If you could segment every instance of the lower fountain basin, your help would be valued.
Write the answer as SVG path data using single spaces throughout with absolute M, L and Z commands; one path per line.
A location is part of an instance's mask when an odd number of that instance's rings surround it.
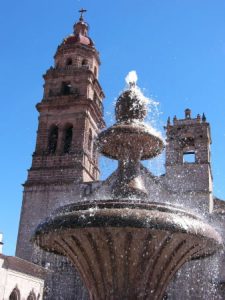
M 57 211 L 55 215 L 37 228 L 34 237 L 36 243 L 45 250 L 67 256 L 78 270 L 89 292 L 90 299 L 102 300 L 109 299 L 162 299 L 168 284 L 175 273 L 183 264 L 189 260 L 213 254 L 218 248 L 222 247 L 221 237 L 216 230 L 197 216 L 172 205 L 159 203 L 116 201 L 109 201 L 85 202 L 66 206 Z

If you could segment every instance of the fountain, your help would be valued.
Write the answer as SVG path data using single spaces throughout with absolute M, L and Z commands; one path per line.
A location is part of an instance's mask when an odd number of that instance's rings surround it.
M 65 206 L 57 210 L 53 216 L 37 227 L 34 237 L 35 243 L 47 251 L 67 256 L 78 270 L 88 290 L 90 298 L 99 300 L 112 299 L 162 299 L 168 285 L 176 271 L 187 261 L 211 255 L 222 246 L 221 238 L 215 229 L 195 214 L 175 205 L 166 203 L 150 202 L 148 198 L 148 189 L 141 173 L 141 160 L 150 159 L 158 155 L 164 147 L 162 139 L 152 128 L 143 122 L 147 112 L 146 100 L 132 80 L 128 89 L 119 96 L 116 106 L 116 123 L 112 126 L 99 134 L 97 144 L 99 151 L 106 156 L 119 161 L 115 179 L 110 188 L 111 199 L 106 200 L 96 199 L 85 199 L 85 201 Z

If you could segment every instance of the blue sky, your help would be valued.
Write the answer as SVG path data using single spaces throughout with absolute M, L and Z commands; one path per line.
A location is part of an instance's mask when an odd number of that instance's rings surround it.
M 211 124 L 212 140 L 212 164 L 214 179 L 214 192 L 217 196 L 225 199 L 225 186 L 224 182 L 225 172 L 225 128 L 224 124 L 225 98 L 225 2 L 221 0 L 125 0 L 118 1 L 112 0 L 76 0 L 41 0 L 37 1 L 19 0 L 1 1 L 0 20 L 1 45 L 0 49 L 1 115 L 0 123 L 1 145 L 0 149 L 1 167 L 1 204 L 0 231 L 4 232 L 5 247 L 3 251 L 7 254 L 14 254 L 22 197 L 22 184 L 26 180 L 27 170 L 31 164 L 31 155 L 34 150 L 38 116 L 34 105 L 42 99 L 43 83 L 42 75 L 53 63 L 53 56 L 58 45 L 64 37 L 72 32 L 72 27 L 78 16 L 77 12 L 82 6 L 89 10 L 85 17 L 90 25 L 90 34 L 100 52 L 102 64 L 100 74 L 100 81 L 106 95 L 104 102 L 107 123 L 112 122 L 113 102 L 125 85 L 124 77 L 131 70 L 136 70 L 139 78 L 138 85 L 145 90 L 145 94 L 160 102 L 161 120 L 159 124 L 164 124 L 168 116 L 182 118 L 184 109 L 190 107 L 194 115 L 205 112 L 208 120 Z M 108 171 L 104 168 L 105 176 Z

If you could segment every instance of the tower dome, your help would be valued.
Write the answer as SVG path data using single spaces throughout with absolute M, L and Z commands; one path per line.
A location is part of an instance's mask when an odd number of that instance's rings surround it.
M 77 44 L 75 43 L 81 44 L 87 46 L 93 47 L 94 45 L 94 44 L 92 40 L 88 35 L 89 27 L 88 23 L 84 21 L 83 14 L 83 13 L 87 11 L 83 9 L 80 10 L 81 15 L 78 22 L 75 23 L 73 27 L 74 31 L 73 34 L 70 35 L 64 39 L 63 44 L 67 44 L 65 45 L 72 44 Z
M 93 42 L 91 38 L 89 37 L 88 32 L 89 27 L 83 17 L 83 13 L 87 10 L 81 9 L 80 12 L 81 13 L 80 17 L 73 27 L 73 33 L 65 38 L 64 38 L 62 42 L 58 47 L 55 56 L 55 68 L 68 71 L 72 74 L 71 72 L 80 69 L 80 71 L 93 72 L 95 79 L 98 79 L 100 62 L 99 53 L 95 47 Z M 99 93 L 92 93 L 94 94 L 89 96 L 92 98 L 96 98 L 98 102 Z M 72 81 L 69 78 L 64 81 Z

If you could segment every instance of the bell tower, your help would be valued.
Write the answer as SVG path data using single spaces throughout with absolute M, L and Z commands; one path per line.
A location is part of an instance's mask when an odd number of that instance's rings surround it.
M 98 160 L 96 150 L 94 146 L 93 141 L 100 129 L 104 127 L 102 102 L 104 95 L 102 90 L 98 81 L 99 65 L 100 65 L 99 55 L 92 40 L 88 35 L 88 25 L 84 20 L 82 14 L 79 20 L 74 26 L 74 30 L 73 34 L 64 39 L 62 43 L 58 48 L 54 57 L 55 62 L 54 67 L 50 67 L 44 76 L 45 81 L 43 98 L 41 102 L 37 104 L 37 109 L 40 115 L 39 122 L 36 147 L 33 157 L 32 166 L 29 171 L 28 178 L 26 185 L 34 184 L 42 182 L 48 183 L 67 182 L 75 181 L 80 182 L 97 180 L 99 177 Z
M 204 114 L 200 117 L 199 113 L 196 118 L 192 118 L 191 111 L 190 109 L 186 109 L 184 119 L 177 119 L 175 115 L 172 124 L 168 118 L 166 129 L 167 133 L 166 160 L 166 173 L 167 183 L 170 190 L 176 193 L 186 194 L 191 196 L 192 201 L 198 201 L 194 205 L 199 207 L 202 210 L 206 212 L 212 212 L 213 208 L 212 189 L 211 155 L 210 149 L 211 141 L 210 126 Z
M 45 299 L 73 299 L 70 295 L 77 295 L 77 299 L 81 299 L 83 290 L 77 274 L 72 270 L 67 262 L 55 256 L 44 253 L 34 247 L 30 240 L 36 227 L 60 206 L 80 200 L 86 188 L 91 186 L 91 182 L 99 180 L 98 154 L 93 141 L 101 129 L 105 126 L 103 118 L 103 102 L 104 94 L 98 80 L 100 61 L 99 55 L 89 34 L 89 27 L 83 17 L 84 10 L 82 8 L 80 17 L 73 27 L 73 33 L 64 39 L 57 49 L 54 59 L 54 66 L 50 67 L 44 76 L 44 88 L 43 99 L 36 106 L 39 113 L 36 147 L 33 156 L 31 167 L 28 171 L 28 177 L 25 183 L 16 252 L 17 256 L 49 268 L 53 271 L 49 275 L 46 282 L 50 289 Z

